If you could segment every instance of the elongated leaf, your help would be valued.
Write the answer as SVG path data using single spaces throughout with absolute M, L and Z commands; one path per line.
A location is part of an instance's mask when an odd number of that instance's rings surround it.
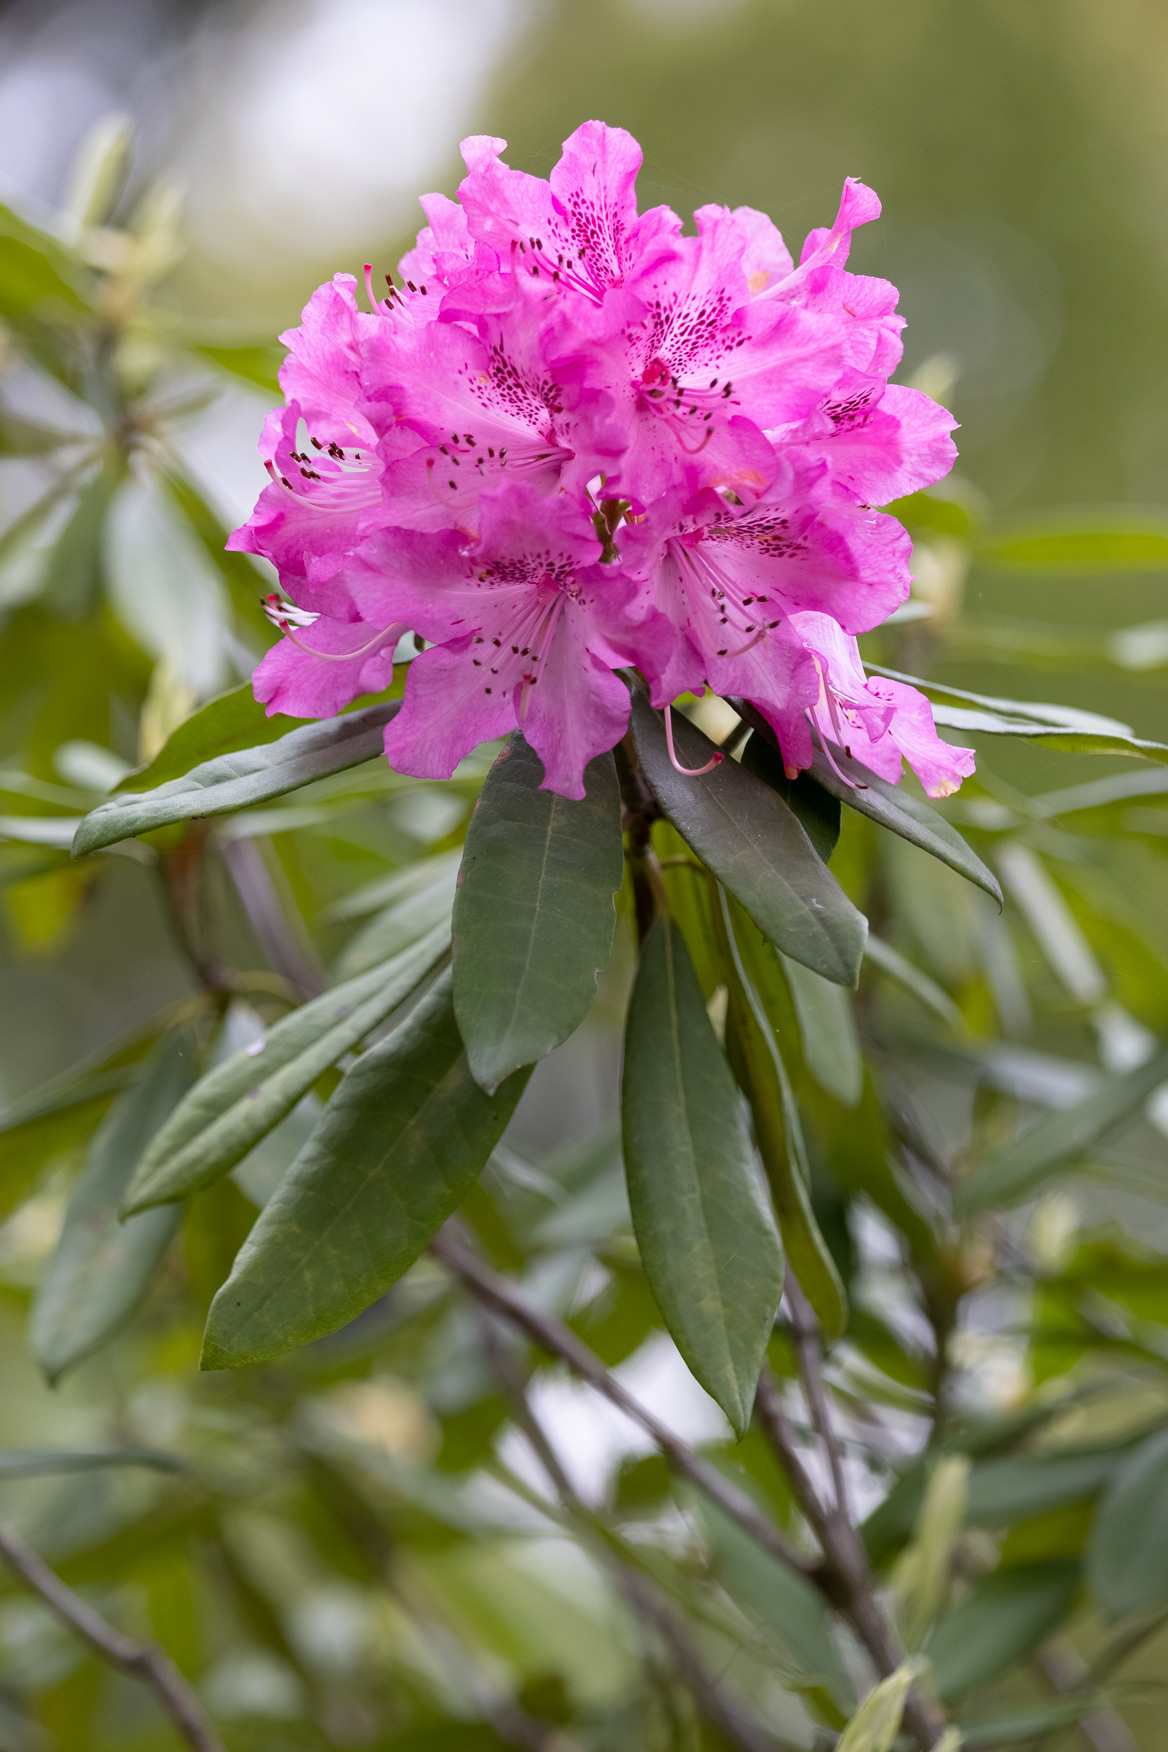
M 772 1557 L 714 1505 L 703 1499 L 698 1507 L 710 1541 L 716 1573 L 724 1588 L 743 1611 L 766 1626 L 780 1641 L 805 1678 L 826 1688 L 838 1706 L 847 1711 L 854 1706 L 854 1690 L 838 1647 L 831 1633 L 829 1613 L 822 1596 L 802 1574 Z
M 595 998 L 597 977 L 611 954 L 616 918 L 614 896 L 624 874 L 620 799 L 614 759 L 609 752 L 590 763 L 585 776 L 586 798 L 576 802 L 539 788 L 544 777 L 541 760 L 516 731 L 490 771 L 470 820 L 454 909 L 454 1004 L 473 1076 L 489 1094 L 514 1070 L 541 1059 L 568 1037 L 583 1020 Z
M 1168 570 L 1168 520 L 1160 513 L 1127 506 L 1086 515 L 1076 512 L 1050 515 L 1046 520 L 1031 519 L 987 532 L 979 545 L 979 557 L 1001 567 L 1066 573 L 1079 572 Z
M 798 820 L 772 789 L 731 759 L 699 779 L 679 774 L 670 762 L 662 722 L 641 693 L 633 692 L 632 724 L 638 758 L 660 805 L 679 832 L 754 918 L 760 929 L 786 953 L 838 984 L 856 984 L 867 926 L 816 853 Z M 678 717 L 674 734 L 680 759 L 686 766 L 701 767 L 716 751 L 698 728 Z
M 295 1107 L 324 1071 L 337 1062 L 397 1008 L 445 953 L 449 943 L 449 931 L 440 926 L 390 962 L 311 1001 L 278 1022 L 264 1037 L 215 1068 L 192 1089 L 147 1147 L 123 1202 L 126 1215 L 182 1198 L 206 1186 L 230 1170 Z
M 1092 1595 L 1110 1620 L 1168 1600 L 1168 1430 L 1160 1430 L 1140 1443 L 1120 1464 L 1094 1515 L 1086 1556 L 1087 1578 Z
M 321 916 L 328 923 L 363 917 L 378 912 L 429 887 L 447 875 L 456 876 L 462 854 L 461 849 L 411 863 L 350 892 L 324 910 Z
M 859 1101 L 863 1086 L 863 1066 L 860 1047 L 850 1000 L 843 990 L 787 957 L 782 957 L 799 1022 L 805 1063 L 812 1076 L 845 1107 L 854 1107 Z
M 730 992 L 727 1021 L 731 1065 L 751 1106 L 756 1140 L 766 1173 L 790 1266 L 820 1322 L 827 1343 L 836 1342 L 846 1329 L 848 1309 L 844 1289 L 811 1207 L 808 1164 L 798 1108 L 774 1030 L 752 976 L 761 958 L 772 951 L 745 916 L 720 893 L 714 922 L 723 953 Z
M 141 1467 L 152 1470 L 178 1472 L 184 1470 L 184 1462 L 178 1457 L 162 1451 L 143 1447 L 128 1446 L 118 1449 L 18 1449 L 0 1450 L 0 1479 L 43 1477 L 126 1467 Z
M 710 1024 L 682 935 L 671 917 L 658 918 L 643 946 L 627 1020 L 622 1096 L 624 1152 L 633 1222 L 645 1271 L 670 1332 L 689 1368 L 741 1435 L 748 1427 L 761 1363 L 782 1291 L 783 1263 L 780 1242 L 759 1181 L 743 1103 Z
M 442 926 L 449 934 L 458 870 L 457 858 L 429 860 L 422 868 L 430 878 L 425 884 L 410 891 L 372 920 L 351 939 L 338 959 L 336 969 L 339 978 L 350 979 L 381 965 L 426 934 Z
M 80 312 L 86 307 L 80 291 L 88 276 L 58 241 L 23 219 L 8 206 L 0 205 L 0 315 L 17 324 L 25 314 L 47 303 L 54 303 L 69 311 Z
M 133 1313 L 146 1289 L 178 1223 L 178 1211 L 148 1212 L 122 1225 L 117 1216 L 124 1192 L 146 1145 L 193 1081 L 196 1070 L 195 1044 L 187 1032 L 178 1030 L 162 1043 L 141 1082 L 120 1100 L 95 1139 L 86 1166 L 70 1200 L 62 1233 L 36 1298 L 30 1323 L 33 1352 L 51 1382 L 106 1342 Z
M 837 1752 L 889 1752 L 899 1729 L 906 1699 L 916 1673 L 916 1664 L 906 1663 L 876 1685 L 866 1697 L 837 1742 Z
M 450 977 L 447 973 L 399 1029 L 366 1052 L 336 1090 L 318 1126 L 256 1223 L 210 1310 L 201 1367 L 227 1369 L 274 1356 L 335 1330 L 362 1311 L 402 1275 L 461 1201 L 498 1142 L 528 1079 L 519 1071 L 491 1098 L 472 1079 L 454 1017 Z
M 296 721 L 277 715 L 268 718 L 265 707 L 256 699 L 250 680 L 208 701 L 174 730 L 149 765 L 127 774 L 114 788 L 114 795 L 151 791 L 165 783 L 182 778 L 194 768 L 227 754 L 268 744 L 284 736 Z
M 100 587 L 102 570 L 102 539 L 109 507 L 123 476 L 121 464 L 108 464 L 81 489 L 73 511 L 57 539 L 48 563 L 42 594 L 50 609 L 68 620 L 79 621 L 91 613 Z
M 984 1717 L 960 1719 L 962 1745 L 972 1747 L 995 1747 L 1033 1740 L 1052 1729 L 1079 1721 L 1108 1702 L 1107 1692 L 1095 1690 L 1070 1694 L 1041 1704 Z
M 921 798 L 876 776 L 840 751 L 832 756 L 844 779 L 833 772 L 822 750 L 817 750 L 810 771 L 819 784 L 847 805 L 925 851 L 985 891 L 1002 906 L 1002 893 L 996 877 L 973 851 L 956 828 Z
M 993 1682 L 1022 1661 L 1064 1620 L 1074 1602 L 1079 1580 L 1079 1565 L 1070 1559 L 999 1569 L 976 1585 L 972 1592 L 940 1621 L 925 1648 L 937 1692 L 943 1700 L 959 1697 L 977 1686 Z
M 383 728 L 401 707 L 398 700 L 321 722 L 304 725 L 267 745 L 230 753 L 203 763 L 185 775 L 144 794 L 112 797 L 83 820 L 72 846 L 75 857 L 176 821 L 223 814 L 265 801 L 375 757 L 381 750 Z
M 873 672 L 910 684 L 926 695 L 933 707 L 933 719 L 939 727 L 997 735 L 1009 735 L 1068 752 L 1118 753 L 1168 763 L 1168 745 L 1136 738 L 1128 724 L 1074 707 L 998 698 L 949 687 L 874 664 L 867 665 Z
M 801 771 L 793 781 L 786 776 L 781 754 L 762 734 L 752 733 L 743 752 L 741 764 L 775 790 L 799 820 L 819 857 L 825 862 L 829 861 L 838 841 L 841 828 L 841 808 L 839 800 L 822 786 L 809 772 Z
M 201 345 L 193 349 L 231 375 L 271 393 L 274 398 L 279 394 L 278 370 L 283 356 L 276 347 L 262 343 L 236 345 Z
M 957 1190 L 957 1202 L 962 1210 L 973 1211 L 1010 1203 L 1022 1197 L 1051 1172 L 1081 1155 L 1134 1115 L 1151 1093 L 1168 1078 L 1168 1042 L 1149 1059 L 1129 1072 L 1111 1076 L 1080 1102 L 1046 1115 L 1010 1143 L 982 1158 Z
M 882 939 L 869 933 L 865 947 L 865 958 L 919 999 L 921 1003 L 958 1032 L 964 1032 L 965 1024 L 960 1010 L 943 988 Z

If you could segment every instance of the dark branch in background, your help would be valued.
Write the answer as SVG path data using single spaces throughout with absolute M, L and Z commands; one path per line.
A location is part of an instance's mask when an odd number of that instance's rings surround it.
M 482 1264 L 467 1248 L 444 1232 L 432 1242 L 429 1250 L 463 1282 L 477 1301 L 526 1333 L 543 1351 L 564 1361 L 578 1375 L 645 1431 L 676 1468 L 745 1530 L 761 1546 L 781 1562 L 808 1574 L 815 1567 L 745 1495 L 698 1455 L 694 1453 L 616 1381 L 593 1354 L 564 1324 L 527 1303 L 507 1281 Z
M 199 984 L 211 994 L 227 994 L 232 988 L 231 977 L 211 942 L 206 904 L 205 875 L 206 854 L 210 823 L 204 820 L 193 820 L 188 826 L 177 846 L 163 856 L 158 868 L 164 904 L 175 937 Z
M 812 1577 L 834 1606 L 850 1620 L 881 1678 L 893 1673 L 901 1661 L 901 1651 L 875 1598 L 866 1553 L 848 1517 L 837 1504 L 824 1505 L 802 1463 L 794 1433 L 786 1417 L 778 1384 L 765 1365 L 759 1381 L 755 1404 L 757 1418 L 791 1484 L 792 1490 L 824 1553 L 824 1563 Z M 914 1687 L 906 1699 L 903 1720 L 921 1749 L 931 1748 L 945 1730 L 945 1718 L 939 1707 Z M 809 1404 L 817 1391 L 822 1396 L 821 1413 L 835 1445 L 819 1369 L 818 1343 L 816 1339 L 813 1374 L 817 1388 L 806 1387 Z M 796 1338 L 801 1369 L 810 1362 Z
M 224 1747 L 194 1693 L 160 1646 L 139 1643 L 121 1635 L 58 1577 L 13 1527 L 0 1521 L 0 1555 L 59 1618 L 107 1664 L 150 1687 L 183 1740 L 196 1752 L 226 1752 Z
M 814 1315 L 796 1280 L 788 1272 L 785 1293 L 801 1376 L 812 1422 L 827 1455 L 834 1490 L 836 1518 L 850 1529 L 851 1525 L 842 1452 L 832 1424 L 821 1368 L 818 1331 Z
M 324 970 L 305 932 L 298 932 L 289 917 L 261 848 L 253 837 L 222 839 L 220 846 L 225 864 L 242 902 L 252 929 L 270 968 L 297 988 L 304 997 L 314 997 L 326 988 Z
M 741 1752 L 776 1752 L 777 1742 L 746 1716 L 728 1699 L 706 1670 L 699 1651 L 649 1581 L 627 1565 L 597 1539 L 588 1540 L 609 1569 L 637 1616 L 652 1625 L 671 1653 L 679 1677 L 707 1718 Z M 547 1434 L 531 1409 L 521 1372 L 496 1330 L 490 1313 L 482 1311 L 483 1347 L 501 1384 L 515 1422 L 526 1437 L 567 1512 L 587 1536 L 593 1517 L 578 1495 Z

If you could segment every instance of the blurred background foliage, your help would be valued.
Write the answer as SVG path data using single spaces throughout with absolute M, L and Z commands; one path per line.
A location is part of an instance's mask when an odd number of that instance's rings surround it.
M 856 265 L 896 280 L 908 322 L 905 374 L 950 402 L 962 424 L 960 478 L 904 509 L 916 539 L 914 606 L 866 654 L 952 686 L 1091 708 L 1164 740 L 1168 562 L 1168 16 L 1151 0 L 885 0 L 328 0 L 40 3 L 0 6 L 0 649 L 0 1511 L 127 1632 L 159 1638 L 199 1689 L 231 1748 L 691 1747 L 723 1744 L 660 1636 L 614 1589 L 587 1536 L 571 1537 L 506 1403 L 483 1326 L 428 1260 L 344 1334 L 241 1377 L 196 1373 L 201 1320 L 253 1218 L 331 1091 L 323 1080 L 233 1177 L 192 1202 L 177 1244 L 161 1231 L 139 1257 L 101 1253 L 54 1389 L 30 1348 L 28 1317 L 97 1125 L 138 1074 L 163 1024 L 209 1028 L 208 1051 L 235 1049 L 361 954 L 346 947 L 388 897 L 370 884 L 458 847 L 484 762 L 445 788 L 398 780 L 376 762 L 202 833 L 171 831 L 74 865 L 67 850 L 76 818 L 161 752 L 202 702 L 243 682 L 265 641 L 262 570 L 221 546 L 264 480 L 253 449 L 280 355 L 272 338 L 332 270 L 393 263 L 415 225 L 418 189 L 456 186 L 458 136 L 481 128 L 510 138 L 512 163 L 546 173 L 567 131 L 592 114 L 632 129 L 646 148 L 641 200 L 764 206 L 793 241 L 830 217 L 847 173 L 878 189 L 886 216 L 857 241 Z M 794 992 L 790 1037 L 822 1224 L 852 1298 L 852 1323 L 829 1372 L 872 1559 L 895 1583 L 910 1641 L 939 1614 L 952 1697 L 990 1745 L 1058 1731 L 1110 1752 L 1162 1745 L 1168 1348 L 1164 1106 L 1031 1174 L 1005 1216 L 954 1212 L 953 1185 L 1024 1125 L 1143 1063 L 1168 1028 L 1168 785 L 1162 769 L 984 735 L 978 773 L 947 811 L 1003 878 L 1007 911 L 850 814 L 833 866 L 884 944 L 847 1016 Z M 538 1072 L 465 1217 L 485 1255 L 576 1328 L 623 1381 L 797 1530 L 782 1479 L 754 1432 L 738 1447 L 665 1338 L 632 1245 L 612 1124 L 630 945 L 624 938 L 592 1017 Z M 535 1355 L 513 1354 L 580 1490 L 685 1617 L 710 1669 L 785 1742 L 809 1745 L 838 1725 L 863 1666 L 845 1639 L 832 1691 L 809 1684 L 796 1619 L 727 1530 L 705 1520 L 631 1425 Z M 143 1752 L 175 1743 L 142 1689 L 108 1671 L 7 1582 L 0 1598 L 0 1749 Z M 955 1524 L 939 1487 L 915 1544 L 923 1443 L 975 1462 Z M 58 1474 L 60 1450 L 136 1461 Z M 770 1361 L 784 1380 L 794 1367 L 781 1332 Z M 241 704 L 239 747 L 266 733 Z

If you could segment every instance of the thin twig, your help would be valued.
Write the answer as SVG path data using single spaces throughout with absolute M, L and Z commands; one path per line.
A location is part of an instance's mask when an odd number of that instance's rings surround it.
M 755 1404 L 757 1418 L 791 1484 L 792 1490 L 824 1550 L 824 1565 L 812 1577 L 834 1606 L 850 1620 L 881 1678 L 893 1673 L 903 1658 L 890 1628 L 874 1597 L 866 1553 L 847 1515 L 822 1502 L 805 1469 L 773 1375 L 764 1366 L 758 1385 Z M 907 1695 L 904 1714 L 905 1724 L 922 1749 L 932 1747 L 945 1729 L 945 1719 L 939 1708 L 915 1687 Z M 825 1402 L 824 1413 L 830 1423 Z
M 226 1752 L 223 1745 L 195 1695 L 163 1649 L 155 1645 L 139 1643 L 120 1634 L 57 1576 L 12 1526 L 0 1520 L 0 1555 L 28 1584 L 47 1606 L 107 1664 L 149 1686 L 184 1741 L 196 1752 Z
M 748 1496 L 697 1455 L 626 1390 L 575 1335 L 559 1321 L 529 1304 L 507 1281 L 482 1264 L 469 1250 L 444 1232 L 431 1243 L 430 1252 L 459 1277 L 478 1301 L 524 1331 L 544 1352 L 557 1357 L 643 1429 L 677 1469 L 744 1529 L 755 1541 L 779 1561 L 808 1574 L 815 1567 L 755 1505 Z
M 785 1291 L 803 1387 L 813 1425 L 823 1444 L 828 1460 L 834 1490 L 836 1514 L 851 1527 L 842 1452 L 833 1427 L 821 1367 L 819 1338 L 814 1315 L 797 1281 L 788 1271 Z
M 700 1652 L 651 1584 L 598 1540 L 590 1537 L 591 1515 L 574 1488 L 551 1441 L 531 1407 L 521 1373 L 495 1329 L 491 1315 L 484 1310 L 481 1322 L 487 1356 L 503 1387 L 515 1423 L 522 1430 L 559 1497 L 565 1512 L 584 1528 L 589 1543 L 611 1571 L 636 1614 L 650 1622 L 669 1649 L 681 1679 L 708 1720 L 743 1752 L 776 1752 L 776 1741 L 736 1708 L 706 1670 Z

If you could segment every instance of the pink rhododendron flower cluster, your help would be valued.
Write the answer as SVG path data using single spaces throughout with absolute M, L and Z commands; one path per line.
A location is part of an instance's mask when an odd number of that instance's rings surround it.
M 834 225 L 810 234 L 796 267 L 771 219 L 748 208 L 702 207 L 692 236 L 665 206 L 638 215 L 634 186 L 642 154 L 628 133 L 589 121 L 570 138 L 548 181 L 507 168 L 499 139 L 468 139 L 458 202 L 430 194 L 422 202 L 429 224 L 381 298 L 365 270 L 366 311 L 353 276 L 340 275 L 313 294 L 280 376 L 288 405 L 269 416 L 261 445 L 271 484 L 231 544 L 272 560 L 288 600 L 273 599 L 269 615 L 285 635 L 258 667 L 254 686 L 271 711 L 320 717 L 391 681 L 394 647 L 408 630 L 427 646 L 410 665 L 403 708 L 386 729 L 386 754 L 397 771 L 441 779 L 477 744 L 522 726 L 554 791 L 580 798 L 586 764 L 621 738 L 630 696 L 618 670 L 638 668 L 658 706 L 704 688 L 750 700 L 775 728 L 789 772 L 812 761 L 813 735 L 895 781 L 906 757 L 933 796 L 949 793 L 973 767 L 973 754 L 938 740 L 927 701 L 907 685 L 865 677 L 854 636 L 880 624 L 909 594 L 909 538 L 896 520 L 871 508 L 939 480 L 953 464 L 952 418 L 921 392 L 887 383 L 902 354 L 896 288 L 845 269 L 852 230 L 880 213 L 874 193 L 849 180 Z

